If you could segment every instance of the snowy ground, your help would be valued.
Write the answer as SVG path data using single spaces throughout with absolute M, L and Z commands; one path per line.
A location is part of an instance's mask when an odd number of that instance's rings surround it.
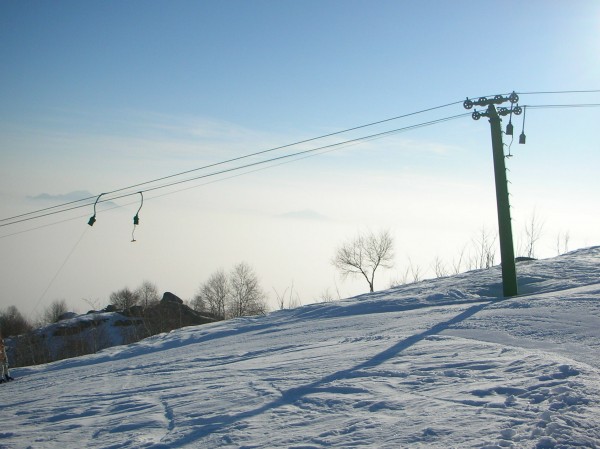
M 419 283 L 339 302 L 306 306 L 269 315 L 177 330 L 131 345 L 111 348 L 94 355 L 12 371 L 17 381 L 0 385 L 0 448 L 180 448 L 337 448 L 360 447 L 387 448 L 600 448 L 600 246 L 548 260 L 518 264 L 521 297 L 499 301 L 500 281 L 499 268 Z

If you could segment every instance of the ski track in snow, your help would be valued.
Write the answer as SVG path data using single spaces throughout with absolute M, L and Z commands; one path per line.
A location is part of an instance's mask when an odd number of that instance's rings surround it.
M 0 448 L 218 448 L 256 448 L 281 447 L 299 449 L 367 447 L 380 448 L 599 448 L 600 438 L 600 247 L 577 251 L 558 258 L 518 265 L 521 297 L 499 301 L 499 268 L 418 283 L 328 304 L 317 304 L 256 317 L 181 329 L 127 346 L 110 348 L 94 355 L 13 371 L 18 381 L 0 385 Z

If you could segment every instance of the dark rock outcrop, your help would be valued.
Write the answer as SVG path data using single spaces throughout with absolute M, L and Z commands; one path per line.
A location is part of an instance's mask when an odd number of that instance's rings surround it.
M 165 302 L 183 304 L 183 300 L 178 297 L 174 294 L 170 292 L 164 292 L 162 300 L 161 298 L 161 303 Z
M 124 316 L 141 318 L 145 331 L 150 335 L 169 331 L 186 326 L 199 325 L 217 321 L 215 318 L 198 313 L 189 307 L 178 297 L 172 293 L 166 292 L 160 302 L 146 308 L 139 306 L 135 306 L 122 312 Z
M 168 332 L 181 327 L 199 325 L 219 321 L 213 317 L 198 313 L 186 305 L 174 294 L 166 292 L 161 301 L 147 307 L 135 306 L 120 312 L 112 305 L 99 312 L 91 311 L 84 315 L 76 316 L 6 340 L 8 356 L 12 367 L 39 364 L 96 352 L 107 347 L 134 342 L 158 333 Z

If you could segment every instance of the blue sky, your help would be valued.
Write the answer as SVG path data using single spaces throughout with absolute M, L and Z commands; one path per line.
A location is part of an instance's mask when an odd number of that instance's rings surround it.
M 272 147 L 475 96 L 502 93 L 598 89 L 600 76 L 600 4 L 595 1 L 558 2 L 424 1 L 354 1 L 58 2 L 4 1 L 0 6 L 0 211 L 3 218 L 50 205 L 31 199 L 41 194 L 62 195 L 81 190 L 96 194 Z M 147 278 L 187 299 L 212 272 L 243 260 L 254 266 L 268 292 L 295 283 L 303 302 L 311 302 L 325 289 L 338 287 L 344 296 L 364 291 L 362 283 L 339 280 L 328 261 L 338 245 L 361 230 L 389 228 L 396 238 L 397 269 L 381 275 L 380 289 L 406 267 L 408 258 L 427 272 L 435 256 L 449 260 L 484 227 L 496 229 L 489 129 L 486 121 L 474 122 L 467 117 L 221 182 L 148 201 L 134 246 L 127 239 L 135 198 L 124 200 L 92 229 L 85 228 L 86 218 L 15 235 L 8 235 L 54 222 L 48 219 L 0 228 L 0 246 L 3 257 L 1 308 L 14 303 L 35 313 L 54 299 L 64 298 L 76 307 L 87 308 L 80 298 L 96 298 L 104 304 L 110 292 L 127 285 L 134 288 Z M 544 241 L 539 256 L 552 256 L 557 234 L 569 231 L 572 248 L 598 243 L 598 145 L 593 133 L 600 109 L 529 109 L 526 122 L 527 146 L 512 145 L 516 157 L 509 162 L 515 235 L 534 212 L 544 221 Z M 465 112 L 459 105 L 348 134 L 351 138 Z M 600 103 L 598 93 L 563 95 L 522 95 L 522 104 Z M 318 220 L 281 219 L 281 215 L 309 210 L 325 218 Z M 516 133 L 521 132 L 521 119 L 514 120 Z

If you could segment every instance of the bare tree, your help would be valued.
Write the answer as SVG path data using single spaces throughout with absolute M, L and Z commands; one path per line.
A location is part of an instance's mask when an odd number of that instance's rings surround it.
M 394 288 L 403 285 L 407 284 L 409 282 L 410 268 L 408 265 L 404 270 L 404 271 L 400 273 L 396 276 L 390 279 L 389 286 L 389 288 Z
M 250 315 L 259 315 L 267 312 L 267 308 L 265 300 L 265 294 L 259 284 L 258 278 L 250 266 L 243 262 L 235 266 L 230 274 L 229 285 L 230 291 L 228 308 L 230 317 L 238 317 Z
M 333 259 L 332 263 L 341 273 L 344 277 L 351 275 L 363 276 L 369 285 L 370 292 L 374 292 L 374 280 L 376 271 L 379 267 L 388 268 L 392 268 L 393 250 L 393 240 L 388 230 L 381 232 L 377 235 L 371 232 L 365 235 L 360 235 L 344 244 L 337 250 Z
M 466 249 L 466 244 L 462 249 L 458 257 L 458 258 L 452 260 L 452 274 L 459 274 L 461 271 Z
M 418 282 L 422 280 L 422 276 L 421 267 L 418 265 L 413 264 L 412 260 L 409 256 L 409 266 L 412 277 L 412 282 L 414 283 Z
M 486 269 L 491 268 L 494 264 L 496 253 L 496 246 L 497 236 L 489 233 L 485 227 L 481 227 L 479 236 L 473 239 L 472 244 L 473 251 L 470 255 L 468 263 L 469 269 Z
M 32 325 L 19 311 L 16 306 L 12 305 L 5 310 L 0 312 L 0 337 L 3 338 L 23 334 L 32 330 Z
M 276 297 L 276 301 L 278 310 L 283 310 L 286 308 L 285 305 L 285 298 L 289 287 L 286 287 L 282 294 L 278 294 L 280 293 L 273 287 L 273 291 L 274 291 Z M 293 285 L 292 283 L 292 287 L 293 289 Z
M 543 223 L 537 216 L 534 210 L 529 221 L 525 227 L 526 244 L 525 251 L 525 255 L 530 258 L 535 258 L 535 251 L 537 243 L 541 237 L 543 228 Z
M 323 303 L 329 303 L 334 301 L 335 299 L 328 288 L 326 288 L 321 294 L 319 298 L 319 301 Z
M 436 256 L 432 265 L 435 274 L 437 278 L 447 277 L 448 273 L 448 272 L 444 263 L 439 256 Z
M 389 287 L 392 288 L 411 283 L 415 283 L 421 281 L 423 276 L 422 271 L 420 266 L 413 263 L 412 259 L 409 256 L 406 267 L 403 272 L 399 273 L 399 275 L 391 279 L 390 282 Z
M 144 308 L 148 308 L 150 306 L 156 305 L 160 300 L 158 289 L 156 285 L 149 281 L 144 281 L 141 285 L 135 292 L 135 294 L 139 299 L 139 301 Z
M 273 290 L 275 294 L 278 310 L 289 309 L 295 308 L 301 306 L 301 301 L 298 292 L 294 292 L 294 282 L 292 282 L 290 287 L 285 288 L 281 295 L 273 286 Z M 286 293 L 288 297 L 286 307 Z
M 566 233 L 560 233 L 557 235 L 556 246 L 557 251 L 557 255 L 565 254 L 569 251 L 568 247 L 569 245 L 570 235 L 569 231 L 564 232 Z
M 302 306 L 302 302 L 298 292 L 296 291 L 295 291 L 292 296 L 292 293 L 290 293 L 288 304 L 288 309 L 293 309 Z
M 200 286 L 199 292 L 193 300 L 195 310 L 208 312 L 218 319 L 225 319 L 226 305 L 230 292 L 230 287 L 225 273 L 222 269 L 211 275 L 207 281 Z
M 205 300 L 202 296 L 200 292 L 193 297 L 193 298 L 190 302 L 189 306 L 195 311 L 197 312 L 208 313 L 209 309 Z
M 335 276 L 334 275 L 333 280 L 335 287 L 337 298 L 337 300 L 341 300 L 341 295 L 338 286 Z
M 58 322 L 61 316 L 68 312 L 68 307 L 66 302 L 63 298 L 62 300 L 54 300 L 45 310 L 43 316 L 42 321 L 49 324 Z
M 125 310 L 137 304 L 139 300 L 139 298 L 135 292 L 133 292 L 128 288 L 124 288 L 124 289 L 111 293 L 109 299 L 111 304 L 117 308 L 117 310 Z

